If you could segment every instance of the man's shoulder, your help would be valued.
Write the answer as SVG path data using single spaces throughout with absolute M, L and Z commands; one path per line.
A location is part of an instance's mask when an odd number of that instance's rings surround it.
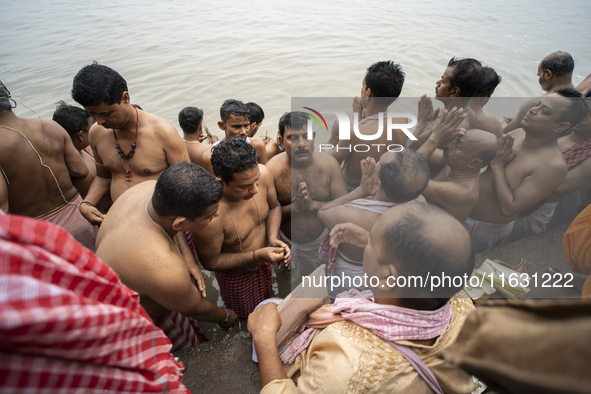
M 324 152 L 314 151 L 313 156 L 315 163 L 313 164 L 321 166 L 324 169 L 337 168 L 340 172 L 340 165 L 337 160 L 333 156 L 329 154 Z
M 283 169 L 289 166 L 288 160 L 286 151 L 276 155 L 269 160 L 265 165 L 270 172 L 275 176 L 279 174 Z

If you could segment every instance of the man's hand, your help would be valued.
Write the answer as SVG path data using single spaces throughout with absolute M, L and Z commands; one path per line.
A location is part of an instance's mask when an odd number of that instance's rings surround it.
M 223 330 L 227 330 L 230 328 L 237 322 L 238 318 L 236 314 L 233 310 L 226 308 L 228 312 L 229 320 L 226 322 L 222 324 L 223 323 L 218 323 L 218 324 Z
M 368 157 L 360 161 L 361 167 L 362 177 L 360 182 L 360 186 L 361 190 L 365 195 L 370 196 L 374 196 L 378 189 L 378 182 L 376 182 L 375 176 L 376 160 L 372 157 Z
M 79 210 L 83 217 L 87 220 L 93 225 L 100 225 L 105 217 L 105 216 L 102 212 L 92 205 L 88 203 L 80 203 Z
M 248 317 L 248 330 L 251 334 L 254 340 L 260 338 L 276 338 L 276 334 L 279 330 L 282 324 L 282 322 L 277 311 L 277 304 L 271 302 L 261 306 L 254 310 Z
M 356 224 L 350 223 L 343 223 L 335 226 L 333 228 L 329 234 L 330 238 L 330 246 L 336 248 L 342 243 L 347 243 L 364 249 L 369 240 L 369 232 Z
M 285 255 L 285 251 L 283 247 L 266 247 L 259 249 L 255 250 L 255 256 L 256 260 L 260 262 L 265 261 L 274 264 L 283 261 Z
M 270 142 L 274 140 L 270 137 L 266 135 L 266 136 L 261 138 L 265 144 L 266 145 L 270 143 Z
M 204 279 L 203 274 L 196 264 L 192 265 L 194 266 L 187 266 L 189 270 L 190 275 L 195 279 L 197 288 L 200 292 L 202 297 L 205 298 L 206 296 L 206 287 Z
M 503 134 L 497 142 L 498 149 L 495 158 L 491 161 L 490 165 L 493 167 L 499 167 L 504 168 L 505 165 L 512 161 L 516 154 L 515 148 L 513 150 L 514 137 L 510 134 Z
M 292 212 L 297 212 L 309 210 L 315 210 L 315 205 L 311 195 L 307 187 L 306 182 L 300 182 L 298 186 L 298 190 L 293 198 L 292 203 L 294 206 L 292 206 Z
M 430 122 L 434 120 L 438 117 L 440 109 L 434 110 L 432 103 L 431 98 L 425 94 L 421 96 L 421 97 L 418 103 L 417 124 L 425 125 Z
M 286 267 L 290 265 L 289 264 L 291 259 L 291 252 L 289 246 L 280 240 L 276 238 L 274 239 L 270 239 L 268 244 L 272 247 L 281 247 L 283 250 L 283 263 Z
M 456 138 L 465 135 L 465 129 L 458 129 L 458 127 L 466 117 L 467 113 L 461 108 L 454 107 L 450 112 L 444 110 L 440 118 L 435 123 L 431 132 L 431 136 L 440 148 L 443 147 Z

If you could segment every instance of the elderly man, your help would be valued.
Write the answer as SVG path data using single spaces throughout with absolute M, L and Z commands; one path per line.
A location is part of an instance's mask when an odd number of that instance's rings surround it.
M 412 276 L 445 275 L 456 277 L 471 273 L 474 266 L 474 257 L 469 236 L 458 221 L 442 210 L 431 205 L 421 203 L 399 205 L 383 214 L 369 232 L 351 224 L 340 225 L 331 232 L 334 243 L 349 242 L 365 248 L 362 266 L 372 292 L 357 293 L 355 298 L 337 298 L 333 307 L 322 307 L 310 316 L 309 326 L 316 328 L 305 332 L 308 340 L 300 340 L 279 358 L 276 342 L 276 333 L 282 324 L 274 304 L 266 304 L 249 316 L 249 326 L 258 358 L 262 393 L 345 393 L 351 386 L 362 392 L 429 392 L 437 386 L 445 392 L 470 393 L 475 389 L 470 375 L 437 358 L 435 354 L 449 345 L 458 333 L 465 317 L 474 307 L 469 299 L 450 298 L 460 289 L 451 283 L 430 290 L 419 285 L 399 287 L 394 285 Z M 420 376 L 411 365 L 422 369 Z M 294 364 L 282 366 L 282 359 Z M 431 374 L 430 382 L 425 381 L 427 373 Z M 299 375 L 296 385 L 291 379 Z M 302 352 L 294 359 L 296 352 Z
M 236 322 L 236 315 L 232 310 L 220 308 L 201 297 L 205 295 L 203 280 L 183 235 L 184 231 L 199 231 L 206 227 L 210 221 L 218 216 L 218 207 L 222 192 L 221 186 L 213 176 L 197 165 L 183 162 L 175 164 L 163 172 L 157 181 L 146 181 L 124 193 L 113 205 L 101 226 L 97 240 L 97 255 L 117 273 L 123 283 L 140 294 L 140 302 L 148 314 L 173 342 L 173 351 L 196 345 L 204 335 L 195 320 L 218 322 L 222 328 L 228 328 Z M 192 282 L 191 276 L 197 279 L 199 290 Z
M 278 201 L 272 175 L 264 165 L 258 164 L 256 151 L 252 145 L 240 138 L 235 137 L 224 140 L 214 147 L 211 159 L 213 170 L 223 189 L 221 200 L 219 217 L 214 218 L 206 228 L 193 234 L 200 262 L 208 270 L 215 271 L 222 298 L 227 306 L 235 311 L 241 320 L 245 320 L 258 303 L 271 296 L 271 283 L 272 273 L 269 263 L 277 264 L 283 262 L 286 266 L 290 260 L 290 251 L 287 245 L 277 238 L 281 221 L 281 207 Z
M 116 201 L 121 194 L 132 187 L 146 180 L 156 180 L 164 170 L 174 163 L 188 160 L 187 150 L 180 136 L 170 122 L 158 116 L 139 110 L 136 106 L 131 104 L 127 83 L 123 77 L 113 69 L 95 62 L 82 68 L 74 78 L 71 97 L 85 108 L 97 122 L 89 130 L 89 140 L 96 162 L 97 174 L 84 201 L 80 206 L 80 211 L 87 220 L 94 224 L 101 223 L 105 215 L 95 207 L 110 190 L 111 200 Z
M 522 128 L 504 135 L 498 142 L 498 152 L 488 168 L 480 177 L 479 200 L 464 224 L 471 234 L 477 253 L 502 244 L 511 232 L 514 220 L 522 212 L 532 207 L 553 192 L 565 179 L 567 172 L 567 166 L 557 143 L 558 137 L 585 118 L 589 109 L 580 97 L 580 93 L 571 89 L 564 88 L 540 99 L 536 105 L 528 111 L 521 123 Z
M 315 151 L 314 144 L 315 132 L 312 140 L 307 139 L 307 125 L 308 115 L 296 111 L 283 114 L 279 123 L 279 143 L 285 147 L 285 151 L 271 159 L 267 165 L 273 176 L 282 212 L 281 237 L 289 244 L 292 251 L 291 270 L 292 286 L 301 282 L 301 276 L 309 274 L 321 264 L 318 254 L 318 250 L 323 239 L 328 233 L 323 223 L 318 220 L 317 211 L 330 201 L 346 194 L 344 179 L 338 162 L 331 156 L 325 153 Z
M 4 180 L 7 199 L 4 206 L 10 213 L 37 218 L 63 227 L 88 249 L 95 250 L 95 229 L 78 213 L 78 207 L 83 201 L 75 187 L 71 178 L 84 179 L 88 174 L 88 168 L 73 144 L 67 132 L 54 121 L 46 119 L 24 119 L 17 116 L 13 111 L 14 106 L 8 89 L 0 82 L 0 163 L 0 176 Z

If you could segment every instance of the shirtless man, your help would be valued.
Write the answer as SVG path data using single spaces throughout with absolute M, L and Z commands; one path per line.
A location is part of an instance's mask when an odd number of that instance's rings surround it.
M 203 111 L 196 107 L 186 107 L 180 111 L 178 117 L 179 124 L 184 134 L 183 139 L 187 147 L 190 161 L 195 164 L 203 166 L 202 159 L 203 153 L 212 146 L 204 144 L 203 141 L 209 137 L 207 136 L 202 136 L 203 122 Z M 214 143 L 219 140 L 217 136 L 212 135 L 210 142 Z
M 323 206 L 318 212 L 318 218 L 330 230 L 339 224 L 351 222 L 369 231 L 382 214 L 394 206 L 416 200 L 424 200 L 420 195 L 429 182 L 429 170 L 427 162 L 420 154 L 410 149 L 405 149 L 400 152 L 388 152 L 381 156 L 380 161 L 376 164 L 373 158 L 369 157 L 361 162 L 361 166 L 363 173 L 361 185 L 351 192 Z M 329 290 L 330 297 L 334 297 L 341 292 L 353 287 L 360 289 L 359 285 L 354 284 L 354 278 L 363 275 L 362 263 L 363 257 L 363 249 L 350 244 L 341 244 L 337 249 L 330 250 L 330 257 L 328 271 L 332 276 L 341 278 L 340 285 Z M 328 245 L 323 245 L 322 255 L 327 253 Z
M 537 72 L 539 79 L 539 83 L 542 90 L 546 92 L 543 97 L 548 95 L 560 88 L 568 88 L 573 89 L 572 80 L 572 75 L 575 66 L 574 61 L 571 55 L 562 51 L 556 51 L 545 57 L 539 64 Z M 526 114 L 539 100 L 533 99 L 524 105 L 515 117 L 511 118 L 505 118 L 508 124 L 504 129 L 504 133 L 508 132 L 521 127 L 521 121 Z
M 77 212 L 82 199 L 72 182 L 71 178 L 84 179 L 88 174 L 88 169 L 66 131 L 54 121 L 46 119 L 24 119 L 16 116 L 12 110 L 15 106 L 7 88 L 0 81 L 0 166 L 0 176 L 3 177 L 7 186 L 8 206 L 10 213 L 44 220 L 65 228 L 78 241 L 94 252 L 95 233 L 93 227 Z
M 589 112 L 585 119 L 572 128 L 570 133 L 560 137 L 557 141 L 558 145 L 566 162 L 568 170 L 567 176 L 560 186 L 541 202 L 526 212 L 522 212 L 519 217 L 515 219 L 515 223 L 508 241 L 513 241 L 545 230 L 551 219 L 559 223 L 573 219 L 581 211 L 586 207 L 588 195 L 591 191 L 589 187 L 591 183 L 591 112 Z M 555 208 L 559 214 L 554 217 Z M 563 201 L 563 197 L 573 194 Z M 563 206 L 558 207 L 559 203 Z
M 281 230 L 281 239 L 288 243 L 292 252 L 291 269 L 292 288 L 300 283 L 302 275 L 308 275 L 321 264 L 318 254 L 318 250 L 322 241 L 329 232 L 317 217 L 317 211 L 328 202 L 346 194 L 346 188 L 339 164 L 333 157 L 325 153 L 315 151 L 314 139 L 307 140 L 307 123 L 308 117 L 304 112 L 286 112 L 279 121 L 279 142 L 286 150 L 269 161 L 267 166 L 273 176 L 278 199 L 281 204 L 282 215 Z
M 362 82 L 361 97 L 354 100 L 353 111 L 359 113 L 360 118 L 365 117 L 359 123 L 359 133 L 366 135 L 374 135 L 379 128 L 378 118 L 379 112 L 386 113 L 389 107 L 399 96 L 404 83 L 405 75 L 400 65 L 390 61 L 382 61 L 374 64 L 369 67 Z M 361 182 L 361 169 L 360 164 L 361 160 L 369 156 L 378 161 L 387 150 L 384 146 L 396 144 L 403 145 L 406 140 L 406 135 L 400 130 L 394 130 L 392 134 L 392 140 L 388 140 L 386 131 L 377 139 L 372 141 L 371 149 L 366 152 L 356 152 L 350 148 L 357 144 L 364 144 L 368 142 L 359 139 L 351 129 L 351 139 L 340 141 L 338 137 L 339 133 L 338 127 L 333 127 L 332 133 L 326 144 L 336 145 L 327 152 L 337 159 L 339 163 L 344 163 L 343 173 L 348 191 L 353 191 Z M 394 118 L 392 122 L 400 124 L 409 122 L 406 118 Z M 387 130 L 387 121 L 384 116 L 383 123 L 383 130 Z M 378 144 L 383 144 L 381 148 Z
M 544 97 L 526 114 L 521 123 L 522 128 L 506 134 L 499 139 L 497 155 L 491 162 L 488 169 L 480 176 L 479 200 L 464 224 L 471 234 L 476 251 L 480 252 L 502 244 L 510 233 L 513 226 L 513 220 L 523 211 L 533 206 L 550 194 L 563 182 L 567 173 L 567 166 L 557 143 L 558 137 L 583 119 L 588 112 L 588 108 L 582 100 L 576 98 L 577 92 L 567 88 L 559 90 Z
M 202 298 L 205 294 L 203 279 L 183 236 L 184 231 L 200 231 L 219 215 L 218 208 L 223 189 L 213 176 L 197 165 L 182 162 L 175 164 L 164 171 L 157 181 L 149 180 L 126 192 L 114 203 L 102 224 L 97 239 L 97 255 L 117 273 L 123 283 L 140 294 L 140 303 L 157 326 L 161 328 L 173 343 L 172 352 L 198 344 L 197 335 L 203 334 L 194 320 L 218 322 L 222 328 L 230 328 L 236 321 L 236 315 L 232 310 L 220 308 Z M 187 263 L 188 258 L 192 264 L 199 288 L 193 284 Z
M 483 67 L 484 76 L 483 81 L 477 95 L 470 100 L 469 107 L 475 114 L 475 121 L 472 127 L 478 129 L 490 132 L 499 138 L 503 135 L 503 128 L 499 120 L 491 116 L 488 116 L 484 113 L 483 108 L 489 101 L 496 88 L 501 81 L 501 78 L 492 67 Z
M 224 102 L 220 109 L 220 115 L 221 119 L 218 123 L 218 127 L 225 132 L 225 136 L 222 140 L 234 137 L 238 137 L 244 140 L 250 144 L 255 148 L 258 158 L 259 164 L 265 164 L 267 160 L 265 144 L 260 138 L 249 138 L 248 133 L 250 129 L 250 112 L 247 106 L 239 100 L 229 99 Z M 211 162 L 212 148 L 206 150 L 202 157 L 203 167 L 213 174 L 213 170 Z M 216 146 L 218 142 L 213 145 Z
M 281 221 L 281 207 L 278 201 L 272 175 L 264 165 L 258 164 L 256 151 L 252 145 L 240 138 L 235 137 L 223 140 L 213 148 L 211 159 L 213 170 L 223 189 L 223 193 L 220 206 L 220 216 L 216 218 L 203 230 L 193 233 L 199 260 L 206 269 L 215 271 L 222 298 L 227 306 L 236 312 L 240 320 L 246 320 L 248 316 L 261 301 L 271 296 L 271 269 L 268 263 L 280 263 L 289 264 L 290 254 L 288 246 L 277 238 Z
M 96 121 L 89 131 L 89 141 L 96 162 L 97 174 L 90 187 L 88 194 L 80 208 L 82 215 L 93 224 L 101 223 L 105 215 L 95 207 L 109 191 L 113 201 L 130 188 L 146 180 L 156 180 L 164 170 L 173 164 L 182 161 L 188 161 L 188 153 L 182 139 L 175 129 L 167 120 L 140 110 L 131 104 L 126 81 L 114 70 L 106 66 L 94 63 L 81 69 L 73 80 L 72 97 L 88 111 Z

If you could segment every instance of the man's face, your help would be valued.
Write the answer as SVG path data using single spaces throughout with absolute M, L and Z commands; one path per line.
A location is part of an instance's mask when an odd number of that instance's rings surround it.
M 258 192 L 258 187 L 260 176 L 260 170 L 258 164 L 252 168 L 242 172 L 234 174 L 234 180 L 227 183 L 222 181 L 222 184 L 225 195 L 234 199 L 241 200 L 248 200 L 255 196 Z
M 550 84 L 547 80 L 545 76 L 544 71 L 542 68 L 542 63 L 540 62 L 538 69 L 537 74 L 539 78 L 539 83 L 542 89 L 543 90 L 547 92 L 550 88 Z
M 455 67 L 447 67 L 440 79 L 436 83 L 436 87 L 435 91 L 436 93 L 435 98 L 443 97 L 451 97 L 452 93 L 451 84 L 450 79 L 453 74 Z
M 552 129 L 558 125 L 558 120 L 564 111 L 570 104 L 569 100 L 555 93 L 554 93 L 544 97 L 543 97 L 529 110 L 520 123 L 521 127 L 527 132 Z
M 310 161 L 313 155 L 314 149 L 314 137 L 311 141 L 307 139 L 307 128 L 305 125 L 303 129 L 293 130 L 289 127 L 285 127 L 284 140 L 284 144 L 285 150 L 291 159 L 292 164 L 297 165 L 304 165 Z
M 129 121 L 130 117 L 127 105 L 122 101 L 121 103 L 109 105 L 103 103 L 97 106 L 85 106 L 84 109 L 89 112 L 96 122 L 103 127 L 109 129 L 122 129 Z
M 258 131 L 258 130 L 262 124 L 262 121 L 259 123 L 254 122 L 250 123 L 250 128 L 248 134 L 248 135 L 251 139 Z
M 198 217 L 193 221 L 189 223 L 191 227 L 190 231 L 195 232 L 201 231 L 206 228 L 211 221 L 215 218 L 219 216 L 219 203 L 216 203 L 206 209 L 205 213 L 202 216 Z
M 219 122 L 220 126 L 225 132 L 226 138 L 239 137 L 245 140 L 248 136 L 248 132 L 250 131 L 250 121 L 248 117 L 242 116 L 231 115 L 225 122 Z

